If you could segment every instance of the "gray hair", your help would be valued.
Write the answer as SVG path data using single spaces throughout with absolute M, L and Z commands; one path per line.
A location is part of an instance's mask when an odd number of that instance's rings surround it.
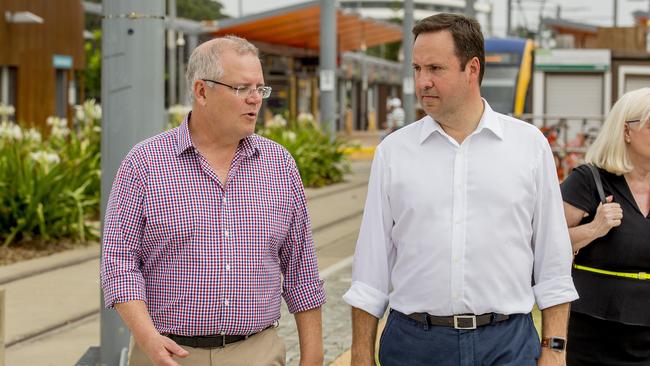
M 190 102 L 192 105 L 194 101 L 193 86 L 195 81 L 206 78 L 217 80 L 222 77 L 224 72 L 220 60 L 221 55 L 227 50 L 231 50 L 240 55 L 251 54 L 259 58 L 259 51 L 255 46 L 245 39 L 232 35 L 228 35 L 223 37 L 215 38 L 205 42 L 197 47 L 190 56 L 187 67 L 186 78 Z

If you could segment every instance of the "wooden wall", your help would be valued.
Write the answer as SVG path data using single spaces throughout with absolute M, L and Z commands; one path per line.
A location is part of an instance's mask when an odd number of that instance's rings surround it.
M 645 27 L 635 27 L 600 28 L 598 28 L 597 37 L 597 48 L 608 48 L 615 51 L 645 51 L 646 47 L 646 36 Z
M 55 69 L 53 65 L 53 54 L 71 56 L 73 60 L 73 68 L 68 74 L 68 80 L 72 79 L 74 70 L 82 70 L 85 64 L 83 47 L 84 11 L 80 0 L 0 0 L 0 66 L 10 65 L 17 67 L 16 120 L 26 125 L 44 125 L 47 117 L 55 114 Z M 7 23 L 4 16 L 5 11 L 29 11 L 43 18 L 44 22 L 40 24 Z

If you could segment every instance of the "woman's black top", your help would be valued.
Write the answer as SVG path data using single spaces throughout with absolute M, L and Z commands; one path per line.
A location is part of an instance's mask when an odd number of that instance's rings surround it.
M 650 215 L 643 217 L 624 177 L 599 169 L 605 196 L 613 195 L 613 202 L 619 203 L 623 212 L 622 224 L 612 229 L 604 236 L 593 241 L 579 251 L 574 260 L 575 264 L 617 272 L 650 273 Z M 580 298 L 572 304 L 572 311 L 588 314 L 595 317 L 629 324 L 650 326 L 650 280 L 641 280 L 594 273 L 573 268 L 572 275 Z M 574 170 L 561 185 L 563 200 L 567 203 L 590 214 L 581 220 L 580 225 L 591 222 L 595 216 L 600 201 L 594 179 L 588 166 L 582 165 Z

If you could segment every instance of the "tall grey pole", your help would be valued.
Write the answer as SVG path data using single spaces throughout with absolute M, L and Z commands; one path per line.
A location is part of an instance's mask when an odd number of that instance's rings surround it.
M 336 15 L 336 2 L 333 0 L 320 0 L 320 54 L 319 58 L 320 64 L 320 122 L 323 127 L 334 136 L 335 130 L 336 106 L 336 59 L 337 53 L 336 36 L 337 32 Z
M 476 15 L 474 7 L 474 0 L 466 0 L 465 3 L 466 3 L 465 10 L 465 15 L 469 17 L 476 18 Z
M 176 41 L 178 57 L 178 104 L 186 105 L 189 102 L 186 95 L 187 93 L 185 82 L 185 47 L 186 43 L 183 31 L 178 31 L 178 37 Z
M 176 36 L 175 32 L 176 10 L 176 0 L 168 0 L 168 7 L 167 11 L 169 19 L 170 26 L 167 30 L 167 53 L 168 77 L 167 84 L 168 92 L 167 94 L 168 106 L 177 104 L 176 81 L 177 77 L 176 76 L 177 72 L 176 67 Z
M 403 103 L 405 114 L 405 123 L 412 123 L 415 119 L 415 109 L 414 84 L 412 62 L 412 49 L 414 38 L 412 31 L 414 24 L 414 20 L 413 16 L 414 10 L 414 5 L 413 0 L 404 0 L 404 7 L 403 36 L 402 44 L 403 54 L 403 86 L 402 90 L 403 98 Z
M 617 27 L 618 21 L 618 0 L 613 0 L 613 27 Z
M 164 111 L 164 0 L 135 1 L 103 0 L 102 75 L 101 91 L 103 107 L 101 153 L 101 201 L 100 214 L 103 220 L 113 179 L 122 159 L 137 142 L 162 130 Z M 129 331 L 114 310 L 107 310 L 102 307 L 101 316 L 101 340 L 100 357 L 102 366 L 116 366 L 123 361 L 129 344 Z
M 507 0 L 507 8 L 506 33 L 506 37 L 507 37 L 511 36 L 512 30 L 512 0 Z

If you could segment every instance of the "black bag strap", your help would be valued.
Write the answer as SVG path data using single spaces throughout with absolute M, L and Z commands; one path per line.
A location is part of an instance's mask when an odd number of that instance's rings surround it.
M 606 197 L 604 193 L 603 187 L 600 175 L 597 167 L 592 164 L 587 164 L 588 168 L 589 167 L 594 179 L 598 193 L 600 199 L 602 204 L 608 203 L 607 202 Z

